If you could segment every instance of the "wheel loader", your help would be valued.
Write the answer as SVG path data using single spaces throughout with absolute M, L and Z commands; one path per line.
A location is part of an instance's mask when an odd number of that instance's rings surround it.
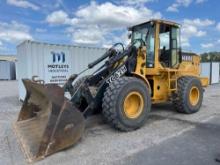
M 78 142 L 84 132 L 86 119 L 95 114 L 101 113 L 105 121 L 111 125 L 112 127 L 121 131 L 133 131 L 143 126 L 150 113 L 152 104 L 171 102 L 176 110 L 181 113 L 190 114 L 198 112 L 202 104 L 204 87 L 208 86 L 209 80 L 205 77 L 200 77 L 200 57 L 193 53 L 182 52 L 180 42 L 180 25 L 174 22 L 163 20 L 150 20 L 150 21 L 127 28 L 130 32 L 129 36 L 131 43 L 126 47 L 121 43 L 117 43 L 107 50 L 105 54 L 91 63 L 79 74 L 72 74 L 63 87 L 53 84 L 46 84 L 42 81 L 31 79 L 23 79 L 23 83 L 26 89 L 26 96 L 17 121 L 14 126 L 14 130 L 25 153 L 29 161 L 33 161 L 41 159 L 56 152 L 69 147 Z M 79 75 L 99 64 L 100 67 L 92 74 L 82 77 Z M 72 96 L 69 100 L 65 96 L 66 91 Z

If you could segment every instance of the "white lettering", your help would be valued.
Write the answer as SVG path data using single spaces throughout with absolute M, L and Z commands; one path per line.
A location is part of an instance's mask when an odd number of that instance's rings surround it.
M 122 67 L 118 69 L 115 73 L 106 80 L 106 83 L 110 84 L 111 83 L 122 76 L 123 75 L 127 72 L 127 69 L 125 65 L 122 66 Z

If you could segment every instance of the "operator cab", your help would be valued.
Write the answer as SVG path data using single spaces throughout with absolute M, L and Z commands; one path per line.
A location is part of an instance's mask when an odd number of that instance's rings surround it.
M 159 61 L 161 65 L 165 68 L 176 68 L 180 62 L 181 60 L 180 33 L 180 25 L 177 24 L 173 22 L 160 20 L 151 20 L 151 21 L 136 25 L 128 29 L 132 32 L 131 35 L 131 43 L 135 42 L 135 40 L 142 39 L 145 43 L 147 50 L 147 54 L 146 67 L 149 68 L 154 68 L 155 66 L 155 61 Z M 158 42 L 155 38 L 159 38 Z M 157 56 L 158 60 L 155 59 Z

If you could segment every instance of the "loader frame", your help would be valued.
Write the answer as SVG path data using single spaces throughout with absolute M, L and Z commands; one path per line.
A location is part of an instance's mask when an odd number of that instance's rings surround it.
M 176 56 L 177 60 L 175 65 L 171 66 L 172 57 L 173 56 L 169 55 L 169 66 L 163 66 L 159 59 L 160 57 L 159 51 L 160 49 L 160 32 L 161 26 L 165 25 L 171 28 L 173 27 L 179 30 L 180 25 L 173 22 L 161 20 L 151 20 L 151 21 L 138 25 L 129 28 L 132 33 L 136 26 L 137 27 L 143 26 L 146 24 L 152 28 L 153 34 L 155 39 L 154 44 L 154 67 L 148 67 L 146 63 L 148 56 L 146 41 L 137 39 L 131 38 L 133 45 L 122 53 L 120 52 L 115 56 L 113 58 L 109 58 L 105 64 L 103 70 L 97 74 L 94 74 L 83 83 L 82 88 L 80 88 L 78 94 L 72 96 L 71 101 L 75 104 L 77 104 L 77 100 L 81 100 L 78 98 L 83 96 L 87 100 L 88 106 L 85 112 L 85 117 L 89 114 L 93 114 L 96 110 L 94 109 L 102 109 L 97 105 L 101 105 L 101 99 L 106 88 L 114 79 L 110 81 L 109 80 L 115 73 L 120 72 L 121 67 L 124 71 L 118 78 L 122 76 L 127 76 L 136 77 L 142 79 L 146 83 L 146 87 L 150 90 L 152 103 L 154 104 L 172 101 L 172 96 L 176 93 L 178 89 L 177 85 L 177 81 L 180 77 L 187 76 L 197 77 L 205 88 L 208 84 L 208 79 L 204 77 L 200 77 L 200 57 L 195 54 L 182 52 L 180 47 L 176 48 Z M 97 95 L 93 96 L 89 89 L 89 86 L 97 86 L 98 85 Z M 135 49 L 134 47 L 136 39 L 142 45 Z M 73 80 L 67 82 L 69 85 L 73 83 Z M 132 52 L 136 51 L 137 53 L 132 56 Z M 121 64 L 116 67 L 112 67 L 116 64 Z M 175 38 L 179 38 L 180 32 Z M 101 59 L 98 63 L 105 59 L 102 58 Z M 132 63 L 130 67 L 127 63 Z M 170 43 L 170 47 L 172 47 L 171 42 Z M 151 34 L 147 34 L 147 37 Z M 97 61 L 93 63 L 96 64 Z
M 24 79 L 23 81 L 27 92 L 25 100 L 14 128 L 20 142 L 30 161 L 41 159 L 49 155 L 75 144 L 81 137 L 85 128 L 85 119 L 94 114 L 102 111 L 103 117 L 110 125 L 119 130 L 124 131 L 131 131 L 140 128 L 144 123 L 151 109 L 151 104 L 163 103 L 171 101 L 178 112 L 189 114 L 197 112 L 200 108 L 202 104 L 203 94 L 203 87 L 208 86 L 208 78 L 200 77 L 200 58 L 197 54 L 182 52 L 178 39 L 180 36 L 180 25 L 173 22 L 161 20 L 153 20 L 128 28 L 132 32 L 131 39 L 131 44 L 124 48 L 123 43 L 117 43 L 103 54 L 100 58 L 89 64 L 87 68 L 78 74 L 72 74 L 63 87 L 53 84 L 44 84 L 44 81 L 39 81 Z M 102 64 L 94 73 L 82 79 L 78 79 L 80 75 L 98 64 Z M 162 35 L 167 37 L 169 42 L 163 44 Z M 65 97 L 64 92 L 69 92 L 71 96 L 70 100 Z M 121 50 L 116 47 L 121 46 Z

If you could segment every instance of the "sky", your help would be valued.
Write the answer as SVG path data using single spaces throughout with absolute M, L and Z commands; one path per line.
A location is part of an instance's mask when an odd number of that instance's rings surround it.
M 121 42 L 128 44 L 127 33 L 127 27 L 147 21 L 153 18 L 171 20 L 181 24 L 181 41 L 183 50 L 192 51 L 196 53 L 200 53 L 212 51 L 220 51 L 220 16 L 219 12 L 220 0 L 113 0 L 109 1 L 101 0 L 45 0 L 41 1 L 37 0 L 0 0 L 0 54 L 16 54 L 16 46 L 25 40 L 31 40 L 59 44 L 65 44 L 89 46 L 100 47 L 107 47 L 116 42 Z

